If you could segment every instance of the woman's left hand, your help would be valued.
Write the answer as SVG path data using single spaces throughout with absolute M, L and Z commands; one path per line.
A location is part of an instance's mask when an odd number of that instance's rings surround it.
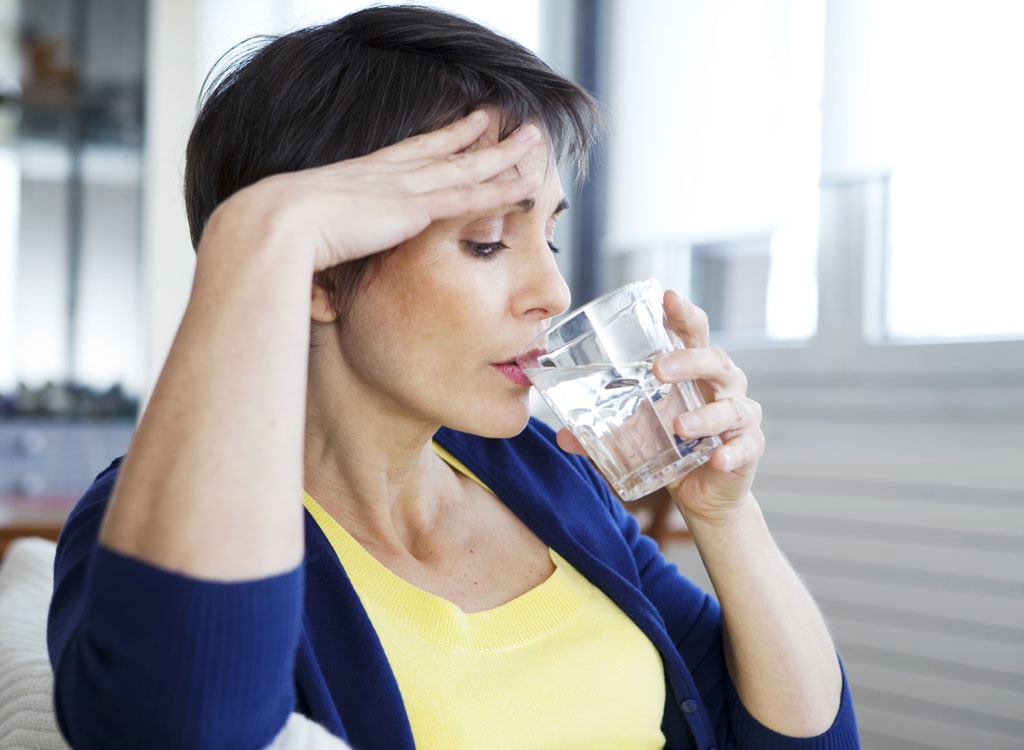
M 706 314 L 673 290 L 664 296 L 664 308 L 668 325 L 687 347 L 659 356 L 654 365 L 654 374 L 661 381 L 671 383 L 695 380 L 706 402 L 705 407 L 676 416 L 673 426 L 681 438 L 688 439 L 719 434 L 724 445 L 714 451 L 709 461 L 691 472 L 668 488 L 687 520 L 724 521 L 734 509 L 751 499 L 750 489 L 759 460 L 763 454 L 765 441 L 761 428 L 762 411 L 760 405 L 746 396 L 747 378 L 722 349 L 709 346 L 709 329 Z M 584 453 L 578 442 L 566 429 L 559 431 L 558 440 L 563 449 L 576 453 Z

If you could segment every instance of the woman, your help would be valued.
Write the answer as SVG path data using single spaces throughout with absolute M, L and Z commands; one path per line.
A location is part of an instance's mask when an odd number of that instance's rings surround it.
M 678 575 L 619 505 L 571 438 L 528 419 L 528 391 L 513 359 L 550 318 L 568 308 L 570 296 L 552 258 L 554 224 L 568 206 L 555 163 L 560 155 L 582 162 L 598 117 L 589 97 L 516 44 L 463 19 L 423 8 L 374 8 L 277 39 L 237 65 L 216 83 L 203 104 L 187 150 L 186 197 L 197 257 L 194 287 L 179 332 L 127 456 L 101 475 L 71 516 L 60 542 L 49 636 L 61 728 L 80 747 L 260 747 L 272 739 L 295 709 L 357 747 L 857 747 L 850 699 L 829 634 L 808 594 L 773 544 L 749 487 L 763 446 L 758 405 L 746 397 L 744 376 L 708 342 L 704 315 L 673 293 L 665 296 L 669 320 L 690 348 L 661 357 L 654 372 L 667 383 L 698 377 L 711 403 L 675 423 L 683 437 L 724 433 L 726 444 L 672 490 L 711 575 L 722 607 Z

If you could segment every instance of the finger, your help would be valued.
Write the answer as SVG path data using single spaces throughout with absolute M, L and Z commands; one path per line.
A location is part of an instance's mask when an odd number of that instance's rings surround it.
M 526 156 L 540 140 L 540 130 L 534 124 L 526 124 L 507 138 L 492 146 L 472 151 L 465 151 L 439 158 L 411 172 L 406 183 L 409 189 L 417 192 L 458 185 L 471 184 L 488 181 L 510 170 Z
M 765 441 L 763 432 L 759 429 L 753 429 L 744 432 L 730 440 L 721 447 L 712 452 L 709 462 L 715 469 L 725 472 L 740 471 L 755 467 L 764 453 Z
M 539 186 L 544 176 L 540 172 L 532 172 L 503 180 L 473 184 L 466 183 L 430 191 L 415 198 L 430 221 L 492 211 L 513 206 L 531 196 Z
M 557 443 L 561 449 L 569 453 L 580 455 L 586 455 L 586 451 L 573 433 L 566 428 L 561 428 L 556 435 L 556 439 Z
M 674 290 L 670 290 L 665 293 L 663 305 L 668 327 L 680 337 L 686 347 L 694 348 L 707 347 L 709 340 L 709 332 L 708 319 L 706 313 Z
M 680 437 L 689 439 L 711 435 L 722 435 L 724 441 L 730 433 L 740 433 L 753 427 L 758 427 L 762 419 L 762 410 L 760 404 L 746 397 L 731 397 L 718 400 L 692 411 L 676 416 L 673 421 L 673 427 Z
M 459 152 L 475 143 L 487 129 L 490 121 L 489 115 L 483 110 L 477 110 L 437 130 L 412 136 L 375 152 L 377 156 L 386 160 L 400 162 L 420 158 L 431 158 Z
M 690 380 L 699 380 L 712 382 L 716 393 L 745 394 L 747 387 L 747 379 L 745 374 L 733 361 L 725 351 L 718 347 L 680 349 L 658 356 L 653 365 L 654 375 L 663 382 L 674 383 Z

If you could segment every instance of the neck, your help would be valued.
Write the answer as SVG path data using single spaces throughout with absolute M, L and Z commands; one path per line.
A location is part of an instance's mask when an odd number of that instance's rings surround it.
M 439 425 L 412 422 L 398 414 L 388 413 L 364 399 L 346 397 L 343 402 L 318 391 L 311 381 L 306 420 L 304 480 L 306 491 L 351 534 L 361 541 L 372 540 L 389 548 L 415 550 L 417 539 L 430 534 L 449 505 L 459 498 L 460 480 L 433 451 L 430 442 Z M 332 393 L 353 393 L 347 389 L 331 389 Z

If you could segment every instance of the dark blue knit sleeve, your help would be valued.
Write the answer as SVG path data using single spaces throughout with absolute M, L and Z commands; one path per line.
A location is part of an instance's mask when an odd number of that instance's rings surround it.
M 667 630 L 690 673 L 709 717 L 717 749 L 729 748 L 767 750 L 857 750 L 860 746 L 852 700 L 844 674 L 840 706 L 831 728 L 815 738 L 794 738 L 779 734 L 761 724 L 749 713 L 736 692 L 725 664 L 720 605 L 715 598 L 704 592 L 679 573 L 675 566 L 666 560 L 654 542 L 641 534 L 636 520 L 614 501 L 610 506 L 633 553 L 640 574 L 642 590 L 662 615 Z
M 261 748 L 270 742 L 283 726 L 294 707 L 294 664 L 300 629 L 303 588 L 303 569 L 259 580 L 225 583 L 189 578 L 116 553 L 97 544 L 99 525 L 116 476 L 116 462 L 93 485 L 70 516 L 58 544 L 47 638 L 55 676 L 55 702 L 60 728 L 74 747 L 214 748 Z

